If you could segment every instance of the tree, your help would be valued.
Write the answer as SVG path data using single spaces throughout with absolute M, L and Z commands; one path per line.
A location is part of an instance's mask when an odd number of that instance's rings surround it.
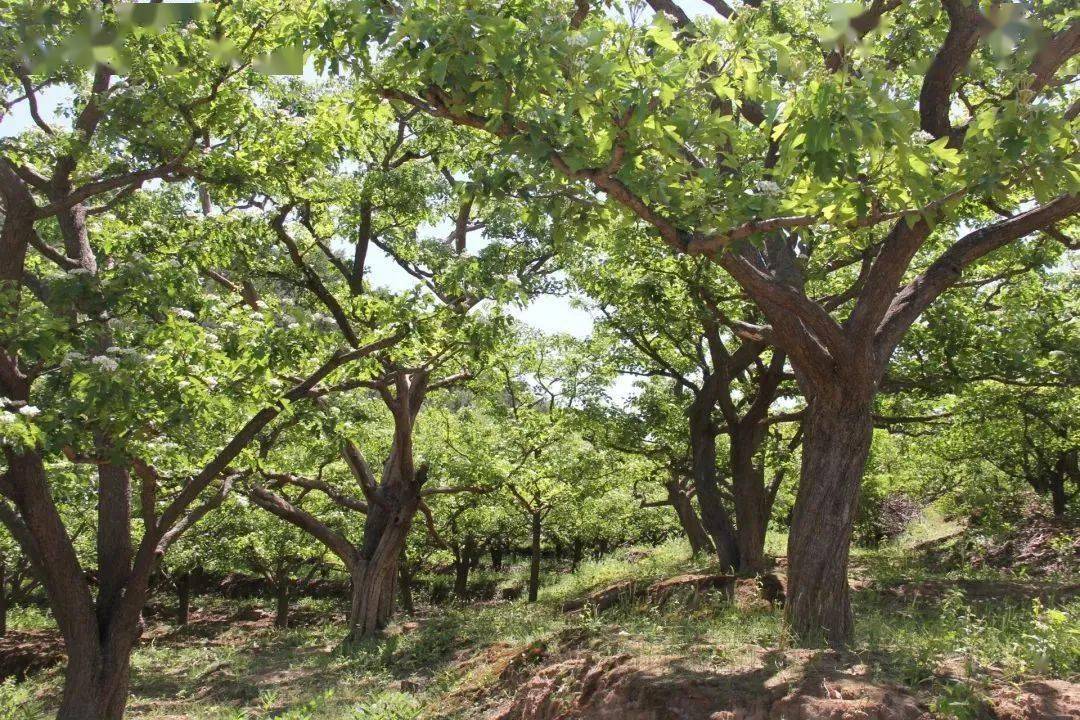
M 1068 259 L 1046 241 L 1013 248 L 1014 263 L 1029 263 L 1041 268 L 1037 272 L 989 274 L 985 280 L 954 289 L 946 299 L 930 310 L 897 355 L 885 385 L 896 414 L 937 418 L 928 436 L 931 452 L 957 467 L 958 475 L 975 466 L 980 477 L 961 478 L 961 488 L 993 477 L 1008 484 L 1022 479 L 1037 493 L 1048 496 L 1054 515 L 1063 516 L 1078 487 L 1076 406 L 1079 371 L 1076 362 L 1076 281 L 1069 275 Z
M 539 337 L 534 334 L 501 358 L 493 373 L 502 391 L 489 406 L 491 417 L 503 430 L 484 433 L 486 441 L 494 440 L 495 447 L 465 451 L 474 463 L 482 457 L 496 457 L 499 475 L 512 504 L 528 523 L 530 546 L 529 602 L 535 602 L 538 596 L 544 521 L 555 509 L 565 509 L 572 499 L 601 494 L 611 471 L 598 449 L 578 432 L 575 423 L 577 414 L 588 402 L 596 400 L 608 378 L 602 363 L 593 356 L 588 347 L 568 336 Z
M 287 41 L 288 17 L 275 16 L 266 2 L 226 8 L 151 32 L 95 3 L 71 3 L 43 17 L 34 3 L 5 10 L 2 82 L 6 109 L 22 103 L 33 122 L 29 130 L 5 141 L 0 167 L 3 225 L 0 237 L 0 382 L 5 415 L 17 416 L 3 426 L 0 518 L 36 566 L 67 649 L 68 664 L 58 718 L 120 718 L 125 706 L 131 649 L 138 640 L 150 576 L 170 545 L 223 499 L 238 474 L 230 466 L 264 428 L 342 366 L 372 354 L 398 338 L 373 334 L 351 350 L 301 358 L 290 386 L 265 393 L 249 372 L 218 388 L 212 370 L 245 365 L 241 346 L 224 349 L 196 319 L 213 322 L 230 312 L 201 294 L 178 259 L 172 238 L 155 236 L 153 224 L 128 223 L 124 212 L 142 203 L 140 188 L 153 179 L 178 184 L 230 164 L 224 156 L 244 144 L 248 130 L 265 122 L 250 92 L 268 81 L 251 67 L 255 58 Z M 63 452 L 69 462 L 93 468 L 96 479 L 96 594 L 57 503 L 53 462 Z M 37 94 L 45 89 L 72 97 L 71 123 L 65 128 L 40 116 Z M 224 396 L 247 397 L 214 420 L 202 413 Z M 190 228 L 195 220 L 172 205 L 167 224 Z M 86 57 L 100 31 L 118 42 Z M 237 41 L 237 57 L 221 58 L 223 33 Z M 190 454 L 166 445 L 176 439 L 193 441 Z M 184 259 L 203 261 L 215 256 L 184 249 Z M 140 381 L 165 392 L 137 395 Z M 149 258 L 136 247 L 159 239 Z M 204 315 L 185 307 L 164 305 L 180 298 Z M 163 359 L 154 350 L 185 348 Z M 45 58 L 28 54 L 48 47 Z M 193 399 L 194 413 L 181 403 Z
M 539 179 L 602 200 L 651 228 L 674 252 L 705 256 L 725 270 L 763 315 L 768 325 L 741 328 L 740 335 L 768 342 L 786 354 L 806 401 L 801 477 L 789 540 L 789 589 L 784 612 L 796 636 L 844 645 L 852 636 L 852 620 L 846 572 L 855 499 L 869 450 L 874 400 L 895 349 L 921 314 L 988 254 L 1041 230 L 1070 242 L 1066 227 L 1079 209 L 1075 88 L 1057 77 L 1080 49 L 1080 25 L 1055 3 L 1011 16 L 966 0 L 904 4 L 883 1 L 830 16 L 819 3 L 717 5 L 714 16 L 691 17 L 674 2 L 650 0 L 651 15 L 634 2 L 604 13 L 591 4 L 523 2 L 479 9 L 467 2 L 370 3 L 371 16 L 359 27 L 347 7 L 328 10 L 343 52 L 326 52 L 331 67 L 347 66 L 368 78 L 383 97 L 488 135 L 500 149 L 528 161 Z M 822 24 L 833 29 L 819 40 Z
M 265 580 L 272 591 L 275 603 L 274 625 L 279 628 L 289 627 L 289 605 L 292 589 L 302 572 L 308 579 L 321 569 L 326 547 L 315 541 L 311 536 L 294 526 L 276 519 L 260 522 L 252 512 L 247 519 L 255 521 L 250 523 L 248 532 L 240 535 L 230 544 L 236 553 L 234 566 L 244 567 Z
M 324 483 L 317 488 L 340 505 L 365 514 L 363 541 L 353 542 L 273 490 L 310 481 L 284 472 L 270 477 L 278 487 L 253 487 L 250 498 L 262 507 L 316 535 L 343 561 L 351 576 L 350 638 L 356 639 L 384 628 L 392 613 L 399 562 L 413 520 L 427 494 L 454 491 L 443 487 L 424 489 L 430 467 L 416 458 L 415 430 L 428 395 L 466 381 L 481 371 L 501 344 L 507 324 L 497 309 L 482 308 L 481 301 L 517 299 L 544 280 L 549 254 L 542 242 L 545 225 L 516 218 L 499 195 L 482 204 L 471 190 L 466 212 L 476 212 L 475 222 L 455 227 L 455 233 L 484 227 L 487 244 L 473 252 L 460 235 L 447 239 L 423 234 L 424 228 L 458 202 L 452 191 L 458 182 L 452 172 L 470 151 L 455 134 L 426 133 L 414 128 L 414 113 L 396 113 L 386 104 L 373 104 L 353 118 L 341 150 L 340 164 L 318 178 L 284 178 L 266 200 L 279 206 L 271 221 L 290 268 L 271 262 L 263 271 L 302 296 L 350 346 L 356 342 L 357 327 L 370 323 L 372 308 L 385 307 L 411 329 L 409 340 L 400 344 L 393 356 L 382 358 L 374 377 L 346 381 L 330 391 L 371 393 L 383 403 L 393 427 L 381 473 L 375 475 L 358 444 L 344 436 L 338 452 L 362 490 L 363 501 Z M 418 282 L 413 290 L 396 296 L 376 290 L 364 273 L 369 246 L 378 247 Z M 333 93 L 313 101 L 312 116 L 331 123 L 340 120 L 343 99 Z M 359 171 L 345 171 L 344 160 L 359 164 Z M 348 243 L 352 252 L 344 258 L 336 248 Z
M 638 384 L 639 392 L 626 408 L 605 406 L 588 408 L 585 423 L 595 442 L 628 455 L 638 455 L 650 462 L 652 467 L 643 489 L 636 482 L 632 492 L 641 508 L 668 506 L 672 508 L 693 554 L 714 551 L 714 546 L 693 504 L 695 493 L 688 436 L 685 430 L 685 409 L 670 381 L 664 378 L 650 378 Z M 665 492 L 663 499 L 651 499 L 648 490 L 658 479 Z
M 422 509 L 425 495 L 462 490 L 458 488 L 424 487 L 429 477 L 429 465 L 417 462 L 414 453 L 414 433 L 419 413 L 428 394 L 463 380 L 461 373 L 439 375 L 446 365 L 457 358 L 448 346 L 436 342 L 426 360 L 416 363 L 403 360 L 398 363 L 388 361 L 383 375 L 358 386 L 374 389 L 390 414 L 393 430 L 380 476 L 375 474 L 358 445 L 348 438 L 342 441 L 340 456 L 361 491 L 362 500 L 348 491 L 339 490 L 340 484 L 288 473 L 263 473 L 272 485 L 251 487 L 250 498 L 260 507 L 308 532 L 338 556 L 349 572 L 352 592 L 349 620 L 349 638 L 356 640 L 382 629 L 391 618 L 398 577 L 398 565 L 415 514 Z M 288 486 L 319 491 L 338 506 L 364 515 L 362 540 L 355 543 L 276 491 Z M 460 351 L 468 346 L 467 335 L 445 338 Z
M 590 297 L 603 317 L 598 329 L 623 345 L 612 349 L 623 371 L 636 375 L 668 378 L 681 401 L 676 401 L 687 419 L 684 430 L 689 440 L 691 477 L 703 520 L 723 568 L 755 572 L 762 569 L 765 534 L 777 488 L 766 478 L 762 445 L 770 424 L 800 418 L 798 413 L 769 412 L 783 391 L 785 353 L 770 349 L 763 339 L 738 338 L 737 332 L 750 315 L 736 288 L 725 287 L 713 268 L 696 258 L 670 257 L 661 248 L 644 244 L 633 226 L 622 233 L 606 228 L 594 245 L 584 242 L 564 254 L 577 286 Z M 718 469 L 717 437 L 726 434 L 729 447 L 723 473 Z

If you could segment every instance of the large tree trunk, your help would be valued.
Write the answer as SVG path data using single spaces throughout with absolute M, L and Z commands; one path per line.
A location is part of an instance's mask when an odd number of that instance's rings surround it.
M 711 552 L 713 548 L 712 543 L 695 510 L 691 499 L 676 480 L 670 480 L 666 485 L 668 500 L 675 511 L 681 526 L 695 556 L 703 552 Z
M 716 464 L 716 428 L 712 416 L 714 402 L 710 396 L 702 392 L 692 404 L 689 411 L 690 438 L 693 472 L 702 523 L 710 536 L 722 569 L 734 571 L 739 568 L 739 550 L 736 534 L 719 488 Z
M 391 460 L 384 470 L 384 478 L 377 492 L 377 500 L 370 504 L 366 518 L 360 566 L 353 574 L 353 600 L 350 615 L 350 638 L 356 640 L 382 630 L 392 617 L 396 591 L 399 559 L 404 548 L 412 521 L 419 505 L 419 490 L 427 473 L 422 471 L 415 474 L 403 469 L 392 450 Z M 407 462 L 411 467 L 411 456 Z
M 801 477 L 793 514 L 788 546 L 788 588 L 785 609 L 788 622 L 796 636 L 808 641 L 823 639 L 835 646 L 846 644 L 852 637 L 853 625 L 847 577 L 850 540 L 860 481 L 864 472 L 872 437 L 872 407 L 870 397 L 854 398 L 837 389 L 830 393 L 818 395 L 810 399 L 805 418 Z
M 736 534 L 739 553 L 739 570 L 745 572 L 760 572 L 764 567 L 764 551 L 765 539 L 771 507 L 764 479 L 764 468 L 754 460 L 760 447 L 763 429 L 756 423 L 751 427 L 736 426 L 730 430 L 730 464 L 737 530 Z
M 542 518 L 540 513 L 534 511 L 531 515 L 531 547 L 530 570 L 528 590 L 528 602 L 536 602 L 538 596 L 541 554 L 542 522 Z
M 65 680 L 61 704 L 57 714 L 57 720 L 120 720 L 124 717 L 129 681 L 129 656 L 111 659 L 100 650 L 88 655 L 70 655 L 65 675 Z
M 503 564 L 503 547 L 501 539 L 497 538 L 492 538 L 490 546 L 491 570 L 501 571 Z
M 189 620 L 190 598 L 190 573 L 184 572 L 177 576 L 176 580 L 177 602 L 177 614 L 176 619 L 177 625 L 182 627 L 187 625 Z
M 132 556 L 131 535 L 131 504 L 130 477 L 126 467 L 108 462 L 98 465 L 99 488 L 98 493 L 98 527 L 96 540 L 98 559 L 98 593 L 96 607 L 99 625 L 106 631 L 131 573 Z M 94 442 L 99 457 L 107 457 L 111 451 L 110 444 L 104 437 L 98 436 Z

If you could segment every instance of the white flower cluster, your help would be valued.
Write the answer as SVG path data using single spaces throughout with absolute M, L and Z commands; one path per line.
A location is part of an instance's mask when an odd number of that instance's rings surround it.
M 105 355 L 99 355 L 91 358 L 91 363 L 95 364 L 102 370 L 106 372 L 112 372 L 118 369 L 119 363 L 114 359 Z
M 40 409 L 33 405 L 25 405 L 19 409 L 19 413 L 25 417 L 32 418 L 40 415 L 41 411 Z
M 755 185 L 757 190 L 760 194 L 773 197 L 778 196 L 782 193 L 782 189 L 775 181 L 767 180 L 760 180 L 762 181 L 757 181 Z
M 194 320 L 195 314 L 190 311 L 183 308 L 175 307 L 169 309 L 171 313 L 177 317 L 188 320 Z
M 929 143 L 935 140 L 934 136 L 930 133 L 924 130 L 919 129 L 913 136 L 915 141 L 922 143 Z

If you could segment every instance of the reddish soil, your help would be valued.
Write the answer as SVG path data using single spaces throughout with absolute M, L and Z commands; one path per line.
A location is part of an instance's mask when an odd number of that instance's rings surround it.
M 994 695 L 990 704 L 990 708 L 996 720 L 1060 720 L 1080 718 L 1080 685 L 1063 681 L 1048 680 L 1028 682 L 1018 687 L 1000 688 Z
M 0 682 L 10 676 L 20 680 L 25 679 L 27 674 L 64 662 L 66 656 L 62 640 L 58 632 L 45 630 L 25 631 L 9 630 L 0 640 Z
M 927 711 L 905 688 L 872 680 L 867 669 L 851 659 L 829 652 L 793 651 L 766 654 L 760 666 L 734 669 L 710 669 L 677 657 L 597 656 L 591 653 L 574 653 L 542 668 L 518 687 L 511 700 L 491 713 L 490 720 L 921 720 L 931 718 Z

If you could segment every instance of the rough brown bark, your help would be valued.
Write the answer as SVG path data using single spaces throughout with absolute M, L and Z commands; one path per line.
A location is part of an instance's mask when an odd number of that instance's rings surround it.
M 403 557 L 399 562 L 399 583 L 402 608 L 406 614 L 411 615 L 415 612 L 415 608 L 412 595 L 412 571 Z
M 368 510 L 360 556 L 361 567 L 353 575 L 353 596 L 350 615 L 350 636 L 354 641 L 382 630 L 392 617 L 396 590 L 399 558 L 404 548 L 412 521 L 419 507 L 419 490 L 424 481 L 426 473 L 412 471 L 412 458 L 401 456 L 402 447 L 398 445 L 392 448 L 391 461 L 387 463 L 382 482 Z
M 717 428 L 711 416 L 715 402 L 712 398 L 702 394 L 692 404 L 690 410 L 690 439 L 693 472 L 702 523 L 711 538 L 722 570 L 735 571 L 739 566 L 739 549 L 734 527 L 725 507 L 718 481 L 716 459 L 716 442 Z
M 107 633 L 118 602 L 129 579 L 132 564 L 130 476 L 126 468 L 114 462 L 102 462 L 98 468 L 98 526 L 96 540 L 98 560 L 98 593 L 96 607 L 99 625 L 103 633 Z M 107 439 L 100 436 L 95 441 L 99 457 L 106 457 L 110 449 Z
M 739 570 L 743 572 L 756 572 L 764 568 L 764 544 L 771 506 L 765 484 L 763 466 L 754 460 L 760 448 L 764 428 L 759 424 L 755 423 L 747 427 L 737 425 L 729 431 L 730 443 L 730 466 L 732 474 L 732 488 L 737 528 L 736 532 L 739 554 Z
M 536 602 L 538 596 L 541 554 L 542 524 L 542 517 L 540 512 L 534 511 L 531 517 L 531 544 L 530 571 L 528 589 L 528 602 Z
M 501 539 L 495 538 L 491 540 L 489 549 L 491 561 L 491 570 L 500 571 L 503 565 L 503 545 Z
M 871 401 L 868 396 L 850 397 L 837 390 L 829 395 L 821 394 L 811 399 L 804 422 L 804 438 L 801 476 L 788 543 L 788 591 L 785 608 L 786 619 L 796 636 L 809 641 L 823 639 L 831 645 L 842 646 L 851 640 L 853 628 L 847 574 L 850 540 L 859 486 L 868 456 L 873 430 Z

